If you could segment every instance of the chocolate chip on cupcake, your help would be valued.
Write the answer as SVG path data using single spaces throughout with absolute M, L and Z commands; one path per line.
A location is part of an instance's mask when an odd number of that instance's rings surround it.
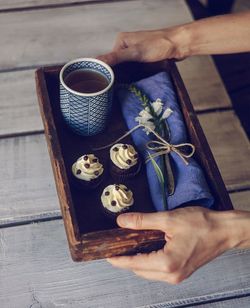
M 132 191 L 128 189 L 125 185 L 121 184 L 114 184 L 106 187 L 103 191 L 101 198 L 102 203 L 105 213 L 115 217 L 124 212 L 128 211 L 134 203 L 133 195 Z
M 138 153 L 136 151 L 132 145 L 128 144 L 125 144 L 119 143 L 114 145 L 113 145 L 110 150 L 111 168 L 111 174 L 120 180 L 121 180 L 135 176 L 140 170 L 141 164 Z
M 93 154 L 86 154 L 77 159 L 77 160 L 72 166 L 72 171 L 74 184 L 79 188 L 95 188 L 99 185 L 103 178 L 103 174 L 104 170 L 103 166 L 99 161 L 97 157 Z

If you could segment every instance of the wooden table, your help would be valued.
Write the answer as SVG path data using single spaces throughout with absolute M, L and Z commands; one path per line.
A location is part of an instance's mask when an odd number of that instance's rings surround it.
M 59 0 L 0 1 L 0 24 L 1 42 L 0 65 L 0 163 L 1 171 L 0 190 L 0 308 L 43 307 L 47 308 L 58 307 L 187 307 L 196 304 L 200 307 L 250 307 L 250 250 L 236 250 L 230 251 L 200 269 L 188 280 L 177 286 L 140 279 L 131 273 L 113 268 L 105 260 L 83 263 L 73 263 L 70 258 L 57 198 L 34 87 L 34 69 L 40 65 L 62 63 L 79 56 L 94 56 L 107 51 L 112 47 L 116 32 L 159 28 L 189 21 L 193 18 L 183 0 L 86 1 Z M 250 210 L 250 167 L 249 162 L 250 152 L 249 143 L 234 112 L 221 80 L 210 57 L 193 57 L 178 64 L 180 70 L 225 182 L 235 207 L 241 209 Z

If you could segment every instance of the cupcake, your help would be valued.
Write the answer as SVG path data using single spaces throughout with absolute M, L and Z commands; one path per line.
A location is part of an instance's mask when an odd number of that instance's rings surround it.
M 109 216 L 115 217 L 122 213 L 127 211 L 130 210 L 130 209 L 134 202 L 133 195 L 132 191 L 128 189 L 125 185 L 121 184 L 114 184 L 108 186 L 104 189 L 102 194 L 101 196 L 101 200 L 103 207 L 104 210 L 106 214 L 109 214 Z
M 103 166 L 99 161 L 97 157 L 93 154 L 86 154 L 77 159 L 77 160 L 72 166 L 72 171 L 74 184 L 79 188 L 95 188 L 99 185 L 103 178 L 103 173 L 104 171 Z
M 135 176 L 139 171 L 140 169 L 141 163 L 139 159 L 139 155 L 138 154 L 132 145 L 119 143 L 111 147 L 110 152 L 111 166 L 110 170 L 111 174 L 121 180 Z

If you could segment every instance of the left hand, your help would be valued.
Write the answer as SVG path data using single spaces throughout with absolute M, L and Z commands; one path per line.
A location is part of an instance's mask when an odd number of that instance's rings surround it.
M 99 59 L 103 61 L 112 66 L 119 63 L 128 61 L 149 62 L 154 62 L 167 59 L 180 59 L 184 57 L 182 53 L 181 47 L 179 41 L 184 41 L 185 37 L 179 34 L 180 30 L 173 28 L 168 29 L 149 31 L 125 32 L 118 34 L 113 49 L 110 53 L 103 55 L 98 56 L 98 60 Z

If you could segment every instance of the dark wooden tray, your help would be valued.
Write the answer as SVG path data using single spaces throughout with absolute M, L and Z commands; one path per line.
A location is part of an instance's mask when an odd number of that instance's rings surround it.
M 114 220 L 109 218 L 103 213 L 100 203 L 100 196 L 103 189 L 106 185 L 113 184 L 114 180 L 107 174 L 102 184 L 95 191 L 78 191 L 71 182 L 71 166 L 76 159 L 85 153 L 91 153 L 94 147 L 110 143 L 123 134 L 127 129 L 119 108 L 118 100 L 114 97 L 113 115 L 106 131 L 94 137 L 82 137 L 75 134 L 65 125 L 61 115 L 59 101 L 59 76 L 60 66 L 54 67 L 42 67 L 36 71 L 36 83 L 41 115 L 43 120 L 47 142 L 54 174 L 57 190 L 72 258 L 76 261 L 100 259 L 116 255 L 131 254 L 156 250 L 163 246 L 165 242 L 163 233 L 158 231 L 135 231 L 119 228 Z M 224 184 L 210 149 L 195 113 L 181 78 L 174 63 L 162 62 L 153 64 L 125 63 L 114 68 L 116 82 L 132 82 L 154 74 L 160 71 L 167 70 L 170 74 L 174 83 L 189 135 L 190 140 L 196 147 L 195 157 L 203 168 L 208 182 L 216 201 L 215 206 L 217 210 L 223 210 L 232 209 L 232 205 Z M 130 180 L 124 183 L 133 190 L 135 198 L 134 211 L 154 212 L 144 168 L 134 180 Z M 100 151 L 97 155 L 107 168 L 109 150 Z M 127 142 L 133 143 L 129 136 Z

